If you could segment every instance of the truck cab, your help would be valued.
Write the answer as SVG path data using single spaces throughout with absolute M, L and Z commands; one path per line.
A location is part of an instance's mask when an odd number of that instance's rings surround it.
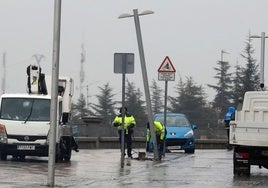
M 0 97 L 0 154 L 1 160 L 6 160 L 8 155 L 11 155 L 23 159 L 27 156 L 48 156 L 50 124 L 50 114 L 51 96 L 49 90 L 36 86 L 41 81 L 38 81 L 39 73 L 37 74 L 30 74 L 30 76 L 34 76 L 38 79 L 28 79 L 28 86 L 30 92 L 26 93 L 4 94 Z M 71 97 L 72 96 L 68 87 L 71 89 L 72 79 L 63 78 L 59 80 L 59 93 L 57 107 L 57 118 L 56 141 L 56 161 L 63 160 L 70 161 L 72 150 L 78 151 L 78 146 L 72 134 L 72 129 L 70 125 L 68 125 L 68 120 L 70 119 Z M 33 71 L 40 71 L 40 68 L 35 67 Z M 45 91 L 46 94 L 38 92 L 42 90 Z M 44 85 L 44 79 L 42 83 Z

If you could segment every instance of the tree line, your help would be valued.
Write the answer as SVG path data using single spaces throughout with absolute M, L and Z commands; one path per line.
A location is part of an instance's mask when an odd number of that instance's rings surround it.
M 216 85 L 208 84 L 206 85 L 216 91 L 216 95 L 212 101 L 207 101 L 207 95 L 203 86 L 196 83 L 191 76 L 184 79 L 180 78 L 175 87 L 173 96 L 168 96 L 167 112 L 176 112 L 186 114 L 192 123 L 198 126 L 198 129 L 210 132 L 209 131 L 217 128 L 222 125 L 220 120 L 222 120 L 229 106 L 237 106 L 246 91 L 252 91 L 260 89 L 259 67 L 255 59 L 253 58 L 254 50 L 249 32 L 249 35 L 246 39 L 244 48 L 240 54 L 243 60 L 240 64 L 237 63 L 232 72 L 230 62 L 221 60 L 217 62 L 216 66 L 214 67 L 215 73 Z M 95 104 L 86 104 L 85 96 L 81 94 L 76 104 L 73 104 L 73 123 L 82 123 L 82 117 L 87 116 L 98 116 L 102 118 L 105 125 L 110 126 L 122 103 L 115 100 L 116 95 L 113 89 L 108 82 L 99 88 L 99 95 L 96 95 L 97 103 Z M 136 87 L 135 83 L 127 80 L 125 98 L 125 104 L 130 112 L 136 117 L 137 125 L 142 130 L 148 121 L 145 102 L 143 99 L 143 94 L 140 89 Z M 153 114 L 165 111 L 164 110 L 164 90 L 159 86 L 155 80 L 152 80 L 150 87 L 151 102 Z M 212 130 L 211 133 L 214 134 Z

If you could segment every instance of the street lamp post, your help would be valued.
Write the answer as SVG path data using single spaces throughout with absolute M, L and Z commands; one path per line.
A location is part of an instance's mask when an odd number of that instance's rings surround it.
M 260 86 L 262 90 L 264 87 L 264 65 L 265 49 L 265 38 L 268 38 L 268 36 L 265 36 L 265 32 L 263 32 L 262 31 L 261 36 L 255 35 L 250 36 L 250 38 L 261 38 L 261 50 L 260 65 L 260 83 L 261 81 Z
M 139 16 L 151 14 L 155 13 L 154 12 L 149 10 L 143 11 L 143 12 L 139 14 L 138 11 L 138 9 L 133 9 L 133 14 L 126 14 L 128 13 L 123 14 L 118 17 L 119 19 L 124 18 L 130 17 L 134 17 L 134 19 L 136 31 L 138 45 L 140 58 L 141 67 L 143 78 L 146 101 L 146 105 L 148 114 L 149 125 L 150 123 L 151 136 L 153 140 L 154 148 L 154 158 L 158 160 L 159 158 L 157 148 L 156 137 L 153 120 L 151 104 L 149 88 L 147 73 L 145 59 L 143 46 L 141 32 L 139 18 Z
M 49 152 L 48 171 L 48 182 L 47 186 L 54 187 L 55 183 L 55 166 L 56 144 L 56 136 L 57 114 L 58 92 L 59 65 L 60 43 L 60 36 L 61 14 L 61 0 L 55 0 L 54 3 L 54 14 L 53 35 L 53 42 L 52 73 L 52 79 L 51 84 L 52 82 L 51 91 L 51 100 L 50 113 L 51 115 L 50 120 L 49 141 Z

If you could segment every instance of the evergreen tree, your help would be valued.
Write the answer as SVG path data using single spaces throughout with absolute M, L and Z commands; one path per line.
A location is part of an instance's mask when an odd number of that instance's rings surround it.
M 190 119 L 200 119 L 200 115 L 202 114 L 202 110 L 206 107 L 206 97 L 204 91 L 204 90 L 201 85 L 199 86 L 195 85 L 194 81 L 193 81 L 192 77 L 188 78 L 185 79 L 187 79 L 185 83 L 181 80 L 180 81 L 176 87 L 177 97 L 169 97 L 170 104 L 170 111 L 173 112 L 183 113 L 187 115 Z
M 108 82 L 102 87 L 98 87 L 100 90 L 100 94 L 98 95 L 96 95 L 98 102 L 97 104 L 92 104 L 92 108 L 95 110 L 96 114 L 96 115 L 100 116 L 103 120 L 103 123 L 106 125 L 111 125 L 112 122 L 115 115 L 115 106 L 117 103 L 118 102 L 114 102 L 114 98 L 115 94 L 113 94 L 113 91 Z
M 90 111 L 87 107 L 86 101 L 84 96 L 85 95 L 81 94 L 78 100 L 77 104 L 73 104 L 72 107 L 72 113 L 73 117 L 72 118 L 72 122 L 80 123 L 84 122 L 82 120 L 82 117 L 89 116 L 87 115 L 91 115 L 94 113 Z
M 125 101 L 125 105 L 127 108 L 129 113 L 130 113 L 135 117 L 137 126 L 136 129 L 136 133 L 139 134 L 140 134 L 145 131 L 146 124 L 148 120 L 147 115 L 145 111 L 144 101 L 142 99 L 141 101 L 142 95 L 142 93 L 139 88 L 138 90 L 133 82 L 131 82 L 127 81 Z
M 237 106 L 239 102 L 239 98 L 243 96 L 244 92 L 243 91 L 243 86 L 242 73 L 241 66 L 237 65 L 235 67 L 235 75 L 233 79 L 233 86 L 232 95 L 233 103 L 232 105 L 236 107 Z
M 216 90 L 216 95 L 212 103 L 212 107 L 218 111 L 219 112 L 219 116 L 222 117 L 225 113 L 225 109 L 226 109 L 230 106 L 232 97 L 231 89 L 232 87 L 232 80 L 231 73 L 228 73 L 230 66 L 228 62 L 226 61 L 218 61 L 218 67 L 214 67 L 214 69 L 216 72 L 216 76 L 213 77 L 218 80 L 217 83 L 217 85 L 213 85 L 209 84 L 207 85 L 215 90 Z
M 260 81 L 259 78 L 259 69 L 255 59 L 253 57 L 254 50 L 252 46 L 250 35 L 250 33 L 246 42 L 246 46 L 244 50 L 244 54 L 241 54 L 241 55 L 245 60 L 245 68 L 242 69 L 242 76 L 243 92 L 242 90 L 243 96 L 241 97 L 243 97 L 245 92 L 247 91 L 251 91 L 258 90 Z
M 153 114 L 161 112 L 163 109 L 163 94 L 162 96 L 163 91 L 157 84 L 157 83 L 153 78 L 151 89 L 151 96 L 152 110 Z
M 194 124 L 198 126 L 198 131 L 200 135 L 201 132 L 210 136 L 216 137 L 219 135 L 214 135 L 212 128 L 215 128 L 215 125 L 217 125 L 217 117 L 215 111 L 211 109 L 211 108 L 207 103 L 206 99 L 206 95 L 202 86 L 201 85 L 199 86 L 195 84 L 191 76 L 189 79 L 188 77 L 185 83 L 184 83 L 181 78 L 176 87 L 175 87 L 177 95 L 176 97 L 169 97 L 170 105 L 169 111 L 172 112 L 182 113 L 187 115 L 192 124 Z

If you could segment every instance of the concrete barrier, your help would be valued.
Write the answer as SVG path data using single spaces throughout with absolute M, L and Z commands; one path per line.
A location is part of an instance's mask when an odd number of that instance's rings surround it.
M 81 149 L 113 149 L 120 148 L 119 142 L 119 138 L 117 137 L 76 137 L 76 141 L 78 142 L 80 150 Z M 226 149 L 225 145 L 228 141 L 225 139 L 196 139 L 195 142 L 196 145 L 196 149 Z M 134 137 L 133 140 L 133 148 L 145 148 L 146 144 L 145 138 L 143 137 Z

